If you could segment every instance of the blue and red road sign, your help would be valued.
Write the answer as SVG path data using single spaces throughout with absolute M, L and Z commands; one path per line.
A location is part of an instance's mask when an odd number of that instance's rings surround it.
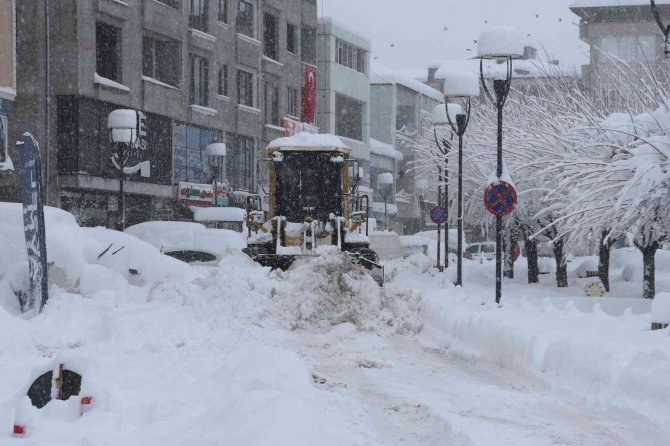
M 433 222 L 434 223 L 439 225 L 443 224 L 447 221 L 448 217 L 448 213 L 447 209 L 443 206 L 437 205 L 431 209 L 430 213 L 430 217 Z
M 487 210 L 494 215 L 500 217 L 508 215 L 513 211 L 517 204 L 517 194 L 513 186 L 506 182 L 500 180 L 500 182 L 492 184 L 486 189 L 484 196 L 484 202 Z

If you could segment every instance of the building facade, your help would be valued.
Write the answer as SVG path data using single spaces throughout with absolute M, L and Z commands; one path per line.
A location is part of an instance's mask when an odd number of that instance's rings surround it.
M 632 0 L 628 1 L 608 2 L 593 0 L 576 0 L 569 9 L 580 18 L 579 30 L 581 39 L 590 46 L 590 63 L 581 68 L 585 87 L 596 96 L 615 104 L 621 96 L 631 95 L 635 86 L 631 79 L 645 77 L 643 72 L 650 68 L 657 74 L 667 74 L 668 63 L 664 56 L 663 37 L 655 21 L 649 1 L 642 3 Z M 664 23 L 670 21 L 670 5 L 665 2 L 656 2 Z
M 363 185 L 370 185 L 370 94 L 369 59 L 371 44 L 369 40 L 329 18 L 319 19 L 317 46 L 319 78 L 317 84 L 318 109 L 317 124 L 322 133 L 329 133 L 337 135 L 352 149 L 351 156 L 359 161 L 364 170 Z
M 412 78 L 379 65 L 374 65 L 371 83 L 371 138 L 385 144 L 400 152 L 402 159 L 398 160 L 394 202 L 397 207 L 396 228 L 402 233 L 411 234 L 420 230 L 423 226 L 424 210 L 420 207 L 436 203 L 436 197 L 420 195 L 416 185 L 417 178 L 412 169 L 417 154 L 409 147 L 400 143 L 398 132 L 411 136 L 419 136 L 425 129 L 424 121 L 438 103 L 443 102 L 443 95 L 438 91 Z
M 9 135 L 8 128 L 12 113 L 14 100 L 16 95 L 16 72 L 15 33 L 15 4 L 14 0 L 0 0 L 0 170 L 4 170 L 4 166 L 9 167 L 11 161 L 7 159 L 9 144 Z
M 17 4 L 17 19 L 23 24 L 16 33 L 19 77 L 14 124 L 9 126 L 14 136 L 29 130 L 38 138 L 42 152 L 47 203 L 82 215 L 98 224 L 114 226 L 119 216 L 117 198 L 119 173 L 109 161 L 114 150 L 106 124 L 107 114 L 117 108 L 139 109 L 147 116 L 147 150 L 135 154 L 139 160 L 151 161 L 151 177 L 126 177 L 127 223 L 156 218 L 168 218 L 184 187 L 211 184 L 212 179 L 204 149 L 208 143 L 223 141 L 229 146 L 222 180 L 234 189 L 256 192 L 263 175 L 258 167 L 266 143 L 286 133 L 287 124 L 314 118 L 315 88 L 305 81 L 316 76 L 316 0 L 100 0 L 88 2 L 73 0 L 45 1 L 23 0 Z M 1 192 L 9 198 L 16 193 L 11 184 L 5 184 Z

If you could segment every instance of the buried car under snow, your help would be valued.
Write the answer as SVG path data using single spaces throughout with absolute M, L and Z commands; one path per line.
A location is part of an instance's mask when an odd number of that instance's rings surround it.
M 126 232 L 158 248 L 162 253 L 186 262 L 207 265 L 217 265 L 224 255 L 235 252 L 239 252 L 246 247 L 246 241 L 242 234 L 231 230 L 207 228 L 199 223 L 164 221 L 154 221 L 137 224 L 127 228 Z

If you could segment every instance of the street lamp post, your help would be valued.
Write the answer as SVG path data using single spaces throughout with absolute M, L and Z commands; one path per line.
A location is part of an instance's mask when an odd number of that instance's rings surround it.
M 512 61 L 522 57 L 524 53 L 524 37 L 509 27 L 499 27 L 483 32 L 480 36 L 478 42 L 478 52 L 477 56 L 480 60 L 480 79 L 483 90 L 490 101 L 495 103 L 498 113 L 497 146 L 497 161 L 496 176 L 499 182 L 502 181 L 503 171 L 503 109 L 510 92 L 513 70 Z M 502 215 L 496 215 L 496 303 L 500 304 L 502 293 Z M 504 71 L 494 73 L 493 87 L 494 95 L 492 95 L 485 79 L 483 64 L 484 59 L 496 61 L 505 67 Z
M 385 228 L 388 232 L 388 220 L 387 205 L 389 195 L 392 193 L 394 179 L 392 173 L 382 173 L 377 176 L 377 186 L 381 195 L 384 200 L 384 212 Z
M 447 209 L 449 208 L 448 203 L 449 185 L 448 180 L 448 157 L 451 144 L 444 138 L 440 141 L 437 134 L 437 124 L 435 114 L 438 106 L 442 110 L 443 105 L 439 104 L 433 112 L 432 121 L 433 119 L 435 141 L 438 151 L 444 162 L 444 176 L 442 173 L 443 166 L 438 162 L 438 205 L 443 205 Z M 444 222 L 445 228 L 444 253 L 444 267 L 442 267 L 440 260 L 440 252 L 441 238 L 440 231 L 441 229 L 439 223 L 437 226 L 437 266 L 440 271 L 448 267 L 448 237 L 449 225 L 448 220 Z M 441 191 L 444 182 L 444 201 Z M 444 112 L 438 111 L 443 116 Z
M 108 116 L 107 126 L 110 131 L 110 136 L 111 140 L 116 146 L 116 151 L 112 157 L 112 163 L 120 171 L 119 182 L 119 200 L 121 204 L 121 230 L 125 231 L 126 217 L 124 186 L 124 181 L 126 173 L 134 173 L 141 171 L 142 176 L 148 177 L 150 173 L 149 166 L 149 162 L 143 162 L 133 167 L 126 167 L 131 155 L 132 149 L 145 149 L 146 139 L 145 115 L 139 111 L 127 109 L 118 109 L 111 112 Z
M 470 120 L 472 99 L 479 96 L 480 92 L 478 77 L 473 73 L 448 73 L 445 77 L 444 91 L 446 106 L 439 107 L 445 112 L 446 120 L 453 132 L 457 134 L 459 140 L 458 163 L 458 193 L 457 240 L 457 273 L 456 286 L 462 286 L 463 231 L 463 137 L 467 129 Z M 450 98 L 463 102 L 465 107 L 458 104 L 449 104 Z
M 218 193 L 218 186 L 217 181 L 223 169 L 225 156 L 227 151 L 225 143 L 219 142 L 207 145 L 205 151 L 208 158 L 208 162 L 213 179 L 213 204 L 215 207 L 219 206 Z

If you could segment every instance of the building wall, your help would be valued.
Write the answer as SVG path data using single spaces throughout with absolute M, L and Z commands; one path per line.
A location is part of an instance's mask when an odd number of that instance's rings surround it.
M 158 144 L 144 156 L 153 156 L 152 165 L 169 172 L 156 172 L 154 179 L 129 181 L 129 187 L 150 196 L 164 196 L 173 190 L 172 167 L 173 152 L 180 143 L 182 128 L 202 129 L 204 145 L 213 136 L 226 140 L 231 154 L 237 149 L 239 157 L 249 158 L 245 172 L 245 188 L 254 189 L 257 182 L 256 161 L 263 156 L 263 147 L 281 134 L 281 128 L 269 122 L 265 114 L 264 87 L 268 81 L 278 88 L 279 118 L 288 114 L 288 87 L 296 88 L 301 95 L 305 70 L 301 55 L 287 52 L 287 22 L 296 25 L 298 54 L 301 47 L 301 29 L 317 27 L 316 1 L 312 0 L 253 0 L 255 29 L 252 36 L 241 35 L 236 28 L 237 0 L 229 0 L 227 22 L 219 21 L 218 1 L 208 0 L 206 31 L 189 29 L 190 1 L 182 0 L 177 9 L 157 0 L 95 1 L 59 0 L 20 0 L 16 14 L 25 26 L 19 28 L 17 40 L 19 79 L 15 124 L 11 128 L 14 137 L 25 131 L 32 131 L 38 140 L 43 154 L 48 204 L 58 205 L 64 189 L 114 190 L 119 184 L 109 164 L 109 148 L 105 142 L 107 130 L 102 119 L 96 117 L 96 123 L 72 129 L 77 134 L 59 135 L 59 121 L 64 122 L 65 104 L 76 104 L 77 110 L 93 106 L 93 115 L 116 108 L 130 108 L 144 111 L 148 116 L 149 144 Z M 143 75 L 143 37 L 168 38 L 178 42 L 180 79 L 177 85 L 170 86 Z M 117 88 L 96 81 L 96 21 L 121 28 L 121 83 L 125 88 Z M 190 55 L 202 56 L 208 60 L 207 107 L 192 106 L 190 98 Z M 279 19 L 278 50 L 275 61 L 263 56 L 263 15 L 267 10 Z M 237 70 L 253 73 L 253 102 L 251 106 L 238 105 Z M 218 95 L 219 68 L 228 66 L 228 95 Z M 174 130 L 170 136 L 166 134 L 166 121 Z M 237 146 L 238 142 L 248 140 L 252 143 Z M 76 112 L 78 119 L 85 119 L 81 112 Z
M 360 160 L 369 161 L 370 157 L 369 145 L 370 131 L 370 96 L 369 57 L 371 44 L 369 40 L 329 20 L 319 23 L 317 44 L 318 58 L 318 65 L 320 76 L 317 83 L 318 111 L 317 116 L 317 124 L 322 132 L 336 134 L 336 96 L 341 95 L 354 100 L 362 104 L 362 137 L 360 141 L 348 138 L 344 138 L 352 150 L 352 156 Z M 337 63 L 337 40 L 345 42 L 366 51 L 364 72 L 360 72 Z

